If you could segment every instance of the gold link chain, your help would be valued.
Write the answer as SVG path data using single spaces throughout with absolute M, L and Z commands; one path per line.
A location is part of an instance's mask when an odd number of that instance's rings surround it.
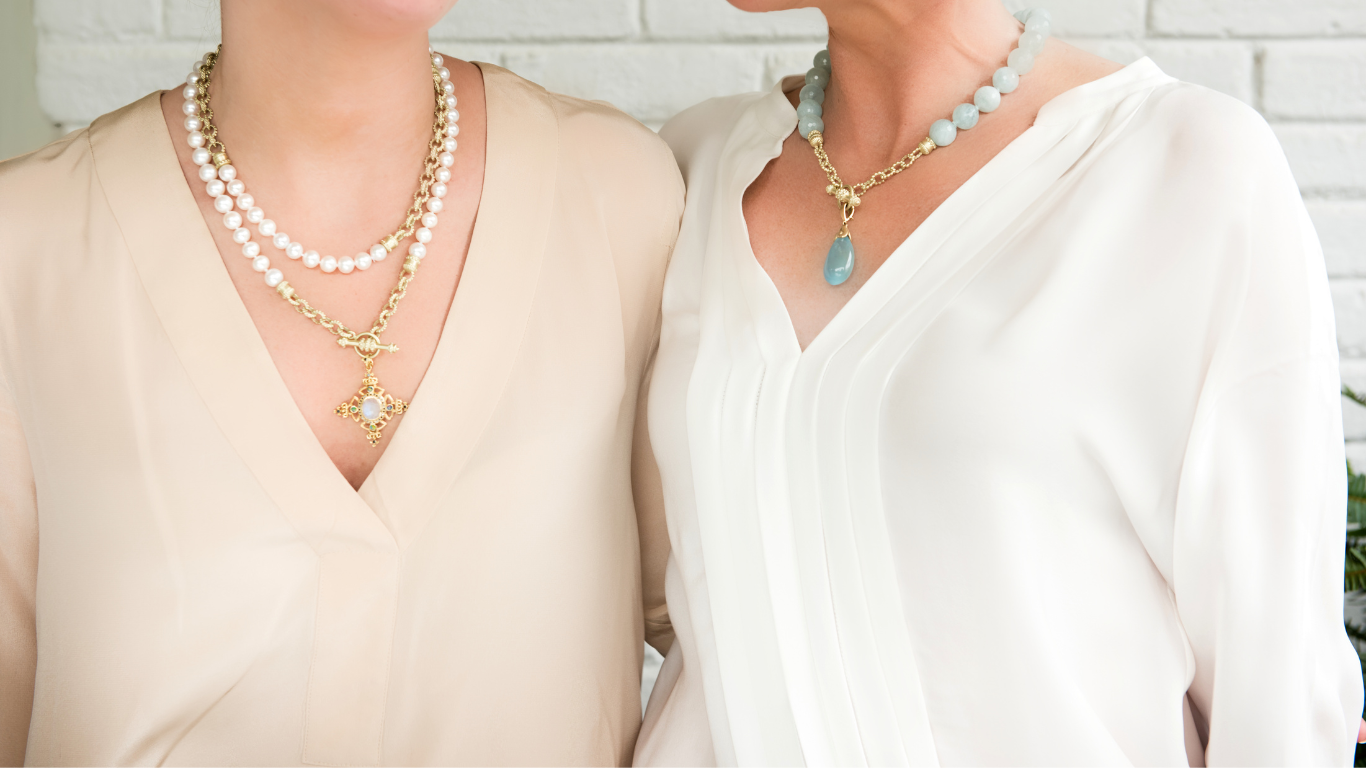
M 386 249 L 392 251 L 398 243 L 414 233 L 424 207 L 431 196 L 430 189 L 435 182 L 447 124 L 442 80 L 433 64 L 432 73 L 435 96 L 435 117 L 432 137 L 417 191 L 401 228 L 380 242 Z M 228 162 L 227 149 L 218 138 L 209 99 L 209 88 L 212 71 L 221 50 L 221 44 L 218 49 L 208 54 L 198 71 L 200 77 L 196 84 L 196 100 L 202 125 L 201 130 L 214 163 L 220 167 Z M 314 307 L 296 292 L 288 282 L 283 281 L 276 286 L 277 292 L 303 316 L 343 340 L 355 340 L 361 335 Z M 377 337 L 386 329 L 415 274 L 419 259 L 407 256 L 400 277 L 368 333 Z

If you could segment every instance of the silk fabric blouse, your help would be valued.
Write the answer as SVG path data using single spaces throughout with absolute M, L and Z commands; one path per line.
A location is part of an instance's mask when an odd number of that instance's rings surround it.
M 638 525 L 631 473 L 637 394 L 657 336 L 660 289 L 682 207 L 682 186 L 669 150 L 657 136 L 612 108 L 551 94 L 496 67 L 484 65 L 489 135 L 485 183 L 463 277 L 429 370 L 378 465 L 357 492 L 338 473 L 300 415 L 230 281 L 178 164 L 155 93 L 28 157 L 0 164 L 0 760 L 46 764 L 621 764 L 629 761 L 638 726 L 643 613 L 662 618 L 663 528 Z M 667 623 L 649 638 L 667 648 Z
M 1005 765 L 1350 764 L 1362 701 L 1361 667 L 1343 629 L 1344 460 L 1333 315 L 1321 252 L 1279 146 L 1263 119 L 1238 101 L 1169 78 L 1147 59 L 1049 101 L 1032 126 L 955 192 L 908 238 L 803 352 L 779 294 L 750 250 L 741 197 L 797 125 L 783 89 L 704 102 L 665 126 L 688 185 L 688 207 L 664 289 L 664 324 L 650 392 L 649 425 L 663 480 L 672 550 L 666 592 L 677 637 L 653 693 L 636 755 L 639 764 L 842 765 Z

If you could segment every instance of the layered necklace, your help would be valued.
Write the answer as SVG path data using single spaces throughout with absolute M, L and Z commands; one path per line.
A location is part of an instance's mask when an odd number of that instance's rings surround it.
M 200 180 L 241 252 L 264 277 L 264 283 L 309 320 L 333 334 L 339 346 L 355 350 L 366 370 L 360 387 L 352 398 L 336 407 L 333 412 L 360 425 L 370 445 L 377 448 L 389 419 L 408 410 L 408 404 L 384 391 L 374 373 L 375 357 L 381 352 L 396 353 L 399 347 L 382 342 L 382 336 L 424 257 L 448 189 L 459 130 L 453 84 L 442 57 L 429 49 L 435 103 L 433 133 L 416 192 L 400 227 L 354 257 L 321 256 L 281 232 L 258 205 L 235 169 L 214 125 L 209 90 L 212 73 L 222 46 L 197 62 L 183 87 L 185 126 Z M 297 293 L 255 240 L 247 224 L 253 225 L 266 242 L 306 268 L 339 275 L 361 274 L 385 258 L 410 236 L 416 240 L 408 248 L 400 276 L 370 329 L 359 333 L 317 309 Z
M 972 103 L 959 104 L 953 111 L 950 119 L 939 119 L 930 126 L 929 134 L 914 149 L 892 165 L 874 174 L 862 183 L 850 185 L 843 181 L 825 152 L 823 132 L 822 107 L 832 71 L 829 53 L 825 49 L 817 54 L 801 91 L 798 109 L 798 133 L 809 142 L 822 169 L 828 177 L 826 192 L 841 206 L 842 224 L 827 254 L 823 274 L 830 285 L 837 286 L 845 282 L 854 271 L 855 257 L 849 225 L 866 192 L 910 168 L 917 159 L 953 142 L 959 130 L 969 130 L 977 125 L 980 114 L 992 112 L 1000 106 L 1002 95 L 1010 93 L 1018 87 L 1020 77 L 1032 71 L 1035 56 L 1041 54 L 1051 33 L 1051 16 L 1044 8 L 1019 11 L 1014 17 L 1025 25 L 1016 47 L 1007 57 L 1007 65 L 996 70 L 991 83 L 976 90 Z

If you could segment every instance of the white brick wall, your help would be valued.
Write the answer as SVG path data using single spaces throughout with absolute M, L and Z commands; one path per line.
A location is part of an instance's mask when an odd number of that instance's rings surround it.
M 1366 388 L 1366 0 L 1037 0 L 1052 9 L 1059 36 L 1124 64 L 1148 54 L 1172 75 L 1225 92 L 1261 110 L 1276 128 L 1321 235 L 1333 280 L 1346 379 Z M 686 105 L 709 96 L 768 87 L 780 76 L 804 70 L 825 36 L 821 14 L 808 10 L 756 15 L 739 12 L 721 0 L 463 0 L 431 32 L 440 49 L 461 57 L 499 63 L 556 91 L 608 100 L 655 127 Z M 217 0 L 36 0 L 35 21 L 39 29 L 38 84 L 41 104 L 52 120 L 74 128 L 151 90 L 179 82 L 188 63 L 218 40 Z M 1366 463 L 1366 416 L 1348 405 L 1353 454 Z M 1005 0 L 1014 11 L 1029 0 Z

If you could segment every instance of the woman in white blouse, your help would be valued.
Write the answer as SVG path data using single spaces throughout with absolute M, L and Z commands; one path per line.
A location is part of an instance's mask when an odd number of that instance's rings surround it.
M 643 764 L 1348 764 L 1362 702 L 1360 666 L 1342 628 L 1343 452 L 1333 317 L 1321 252 L 1276 139 L 1257 113 L 1234 100 L 1166 76 L 1147 58 L 1123 68 L 1050 39 L 1047 13 L 1009 15 L 996 0 L 749 0 L 733 3 L 750 12 L 815 5 L 830 22 L 829 56 L 770 92 L 708 100 L 664 128 L 690 188 L 681 233 L 665 282 L 663 330 L 650 393 L 649 427 L 663 482 L 672 547 L 665 590 L 676 635 L 651 700 L 635 757 Z M 886 168 L 883 185 L 853 185 Z

